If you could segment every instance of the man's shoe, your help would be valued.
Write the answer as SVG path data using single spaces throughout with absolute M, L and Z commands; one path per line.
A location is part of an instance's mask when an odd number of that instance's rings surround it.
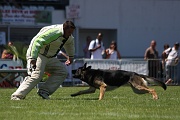
M 50 99 L 49 94 L 47 92 L 43 91 L 39 90 L 41 91 L 39 91 L 36 93 L 44 99 L 48 99 L 46 100 Z
M 12 99 L 10 100 L 22 100 L 22 99 L 16 96 L 14 96 L 10 98 Z

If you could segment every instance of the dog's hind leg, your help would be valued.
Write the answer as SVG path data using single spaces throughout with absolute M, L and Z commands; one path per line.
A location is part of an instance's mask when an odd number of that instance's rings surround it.
M 133 85 L 131 86 L 134 92 L 138 94 L 141 94 L 148 93 L 152 94 L 153 98 L 154 99 L 158 99 L 158 96 L 154 89 L 147 88 L 143 86 L 138 86 L 140 85 L 134 86 Z
M 153 99 L 157 100 L 158 98 L 158 96 L 155 90 L 154 89 L 150 89 L 150 90 L 149 94 L 150 92 L 153 96 Z
M 96 89 L 97 88 L 91 87 L 88 88 L 90 89 L 80 91 L 76 93 L 70 95 L 73 97 L 80 95 L 85 94 L 95 93 Z
M 144 79 L 138 76 L 134 75 L 135 76 L 132 76 L 131 80 L 128 82 L 130 83 L 132 88 L 135 93 L 139 94 L 143 94 L 148 93 L 152 94 L 153 98 L 154 99 L 158 99 L 158 98 L 157 94 L 154 89 L 150 89 L 145 83 Z

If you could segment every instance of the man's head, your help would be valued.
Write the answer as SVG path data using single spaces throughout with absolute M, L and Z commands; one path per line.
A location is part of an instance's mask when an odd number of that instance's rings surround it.
M 8 46 L 12 46 L 13 44 L 10 40 L 8 43 Z
M 169 48 L 169 44 L 164 44 L 164 50 L 165 50 Z
M 177 41 L 174 45 L 174 47 L 177 51 L 179 48 L 179 43 Z
M 117 43 L 114 41 L 112 41 L 110 45 L 110 48 L 114 48 L 114 50 L 117 50 Z
M 101 41 L 103 36 L 103 34 L 102 33 L 98 33 L 97 39 Z
M 63 23 L 64 37 L 68 38 L 70 35 L 71 37 L 71 35 L 76 27 L 75 26 L 73 22 L 71 21 L 66 21 Z
M 156 41 L 154 40 L 152 40 L 150 45 L 154 50 L 156 46 Z

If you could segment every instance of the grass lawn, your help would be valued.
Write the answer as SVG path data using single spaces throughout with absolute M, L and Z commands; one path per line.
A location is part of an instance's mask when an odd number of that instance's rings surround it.
M 74 97 L 71 97 L 70 94 L 80 90 L 86 89 L 88 87 L 64 87 L 60 88 L 51 96 L 51 100 L 44 100 L 39 97 L 36 93 L 36 89 L 33 89 L 27 96 L 25 100 L 17 101 L 11 101 L 10 98 L 11 94 L 16 90 L 14 89 L 0 89 L 0 120 L 77 120 L 136 120 L 180 120 L 180 86 L 168 86 L 167 90 L 165 91 L 161 88 L 157 86 L 153 86 L 150 88 L 155 88 L 159 97 L 159 100 L 153 100 L 151 94 L 138 95 L 133 93 L 130 87 L 125 86 L 110 92 L 106 92 L 105 97 L 102 101 L 97 101 L 99 94 L 99 90 L 96 91 L 96 93 Z

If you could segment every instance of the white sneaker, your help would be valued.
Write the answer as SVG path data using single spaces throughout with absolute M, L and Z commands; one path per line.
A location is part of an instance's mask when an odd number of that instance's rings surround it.
M 16 96 L 14 96 L 10 98 L 12 99 L 10 100 L 22 100 L 18 97 Z
M 39 91 L 36 93 L 44 99 L 48 99 L 46 100 L 50 99 L 49 94 L 47 92 L 43 91 Z

